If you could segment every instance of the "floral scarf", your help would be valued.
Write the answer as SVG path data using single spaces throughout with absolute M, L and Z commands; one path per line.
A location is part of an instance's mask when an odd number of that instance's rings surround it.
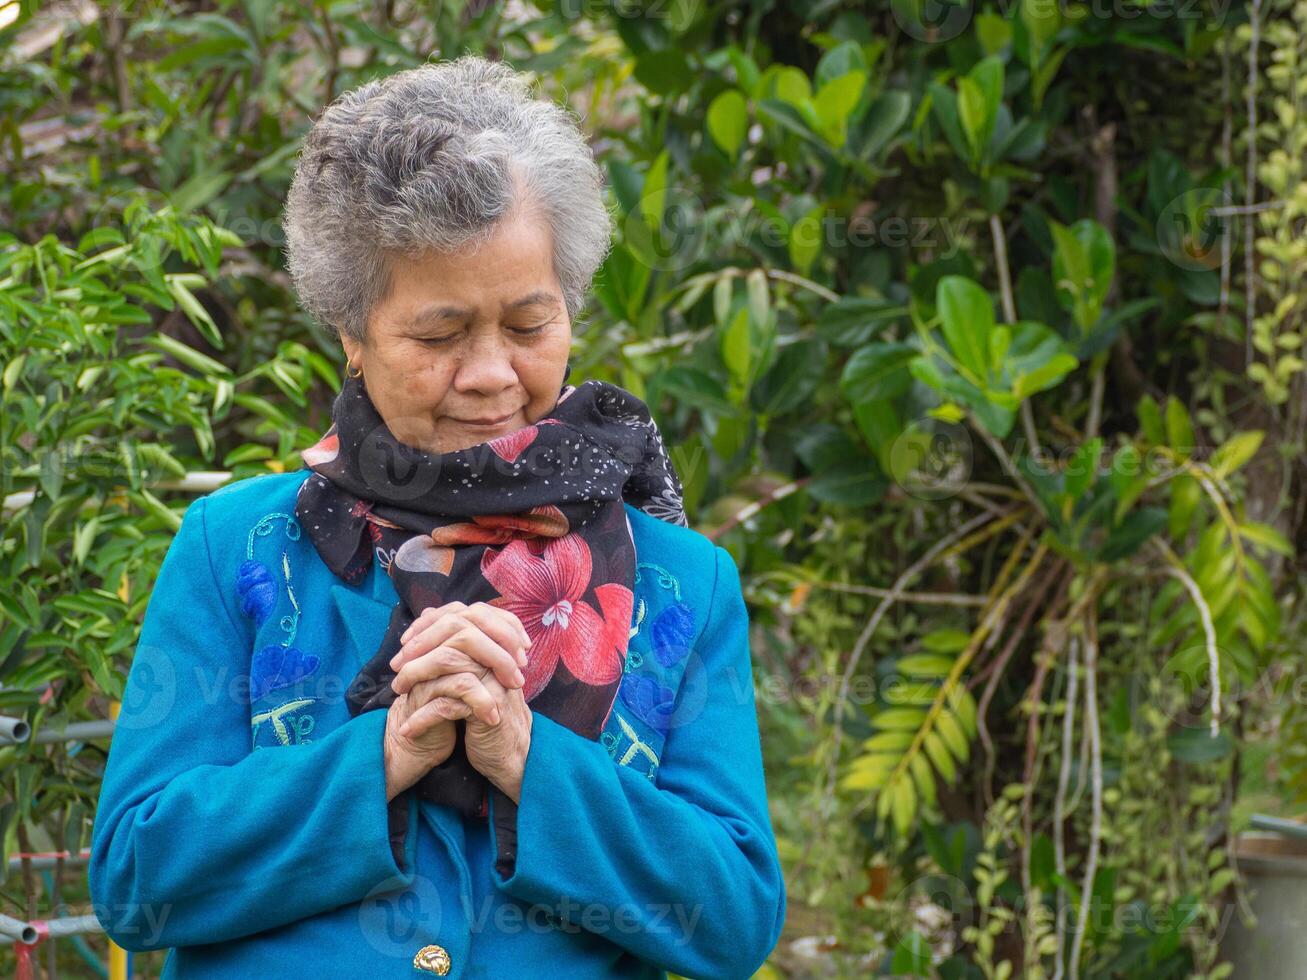
M 347 378 L 334 404 L 332 425 L 317 444 L 300 454 L 312 474 L 299 489 L 295 514 L 327 566 L 347 583 L 359 582 L 375 560 L 390 576 L 399 598 L 375 655 L 361 669 L 345 693 L 351 715 L 389 707 L 395 698 L 389 661 L 401 646 L 399 638 L 423 609 L 453 601 L 491 603 L 516 613 L 533 642 L 527 651 L 524 696 L 534 710 L 594 741 L 603 730 L 619 689 L 632 620 L 635 550 L 623 502 L 671 523 L 686 525 L 679 481 L 645 403 L 622 387 L 595 380 L 562 387 L 554 409 L 534 423 L 460 451 L 432 455 L 398 441 L 379 415 L 360 378 Z M 458 720 L 455 752 L 416 784 L 420 795 L 471 816 L 487 816 L 489 781 L 469 764 L 463 744 L 464 720 Z

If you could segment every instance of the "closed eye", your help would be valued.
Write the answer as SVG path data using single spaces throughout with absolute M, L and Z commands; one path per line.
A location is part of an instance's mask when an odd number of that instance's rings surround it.
M 550 324 L 546 323 L 528 328 L 511 327 L 507 329 L 522 337 L 537 335 Z M 422 343 L 437 346 L 445 344 L 458 338 L 459 334 L 455 333 L 439 337 L 430 337 L 418 338 Z

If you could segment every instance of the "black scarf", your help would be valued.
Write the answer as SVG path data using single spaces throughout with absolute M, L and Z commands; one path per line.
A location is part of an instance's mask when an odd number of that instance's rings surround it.
M 463 450 L 432 455 L 398 441 L 379 415 L 360 378 L 347 378 L 333 406 L 333 423 L 319 442 L 300 454 L 313 474 L 300 487 L 295 514 L 327 566 L 348 583 L 358 582 L 376 559 L 389 574 L 399 598 L 376 654 L 362 667 L 345 694 L 351 715 L 388 707 L 395 699 L 389 662 L 401 646 L 399 638 L 423 609 L 452 601 L 493 603 L 516 613 L 531 638 L 523 694 L 533 709 L 594 741 L 603 730 L 619 689 L 632 619 L 635 551 L 623 502 L 671 523 L 686 525 L 679 481 L 645 403 L 621 387 L 597 380 L 562 387 L 555 408 L 532 424 Z M 415 787 L 422 796 L 471 816 L 486 817 L 489 781 L 469 764 L 463 742 L 465 721 L 456 721 L 457 742 L 449 760 L 428 772 Z

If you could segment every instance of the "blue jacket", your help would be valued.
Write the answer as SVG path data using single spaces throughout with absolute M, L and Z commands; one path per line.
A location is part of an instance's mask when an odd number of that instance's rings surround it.
M 591 741 L 535 711 L 518 812 L 517 858 L 507 879 L 495 868 L 494 819 L 473 821 L 409 792 L 400 863 L 390 843 L 383 765 L 384 709 L 350 717 L 344 689 L 378 646 L 397 593 L 378 564 L 354 587 L 331 574 L 294 518 L 295 495 L 308 470 L 242 480 L 192 502 L 167 553 L 149 602 L 111 745 L 96 817 L 88 873 L 95 913 L 113 941 L 133 951 L 169 948 L 162 980 L 303 975 L 349 978 L 643 977 L 748 978 L 779 940 L 787 898 L 767 807 L 746 618 L 737 567 L 729 553 L 700 534 L 626 507 L 639 561 L 632 632 L 620 694 L 599 741 Z M 273 643 L 287 648 L 275 675 L 251 676 L 251 654 Z M 262 562 L 272 574 L 255 583 L 237 573 L 247 559 Z

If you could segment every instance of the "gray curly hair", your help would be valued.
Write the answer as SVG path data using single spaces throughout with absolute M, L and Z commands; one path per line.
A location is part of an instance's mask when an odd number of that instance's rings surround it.
M 596 272 L 612 244 L 612 218 L 604 200 L 604 178 L 570 109 L 533 96 L 530 78 L 505 64 L 466 54 L 454 60 L 428 64 L 363 84 L 329 104 L 306 136 L 282 215 L 288 268 L 303 307 L 341 334 L 365 343 L 369 313 L 390 289 L 390 261 L 397 255 L 454 250 L 490 236 L 499 221 L 520 206 L 536 209 L 546 217 L 552 230 L 554 268 L 570 318 L 575 319 Z

